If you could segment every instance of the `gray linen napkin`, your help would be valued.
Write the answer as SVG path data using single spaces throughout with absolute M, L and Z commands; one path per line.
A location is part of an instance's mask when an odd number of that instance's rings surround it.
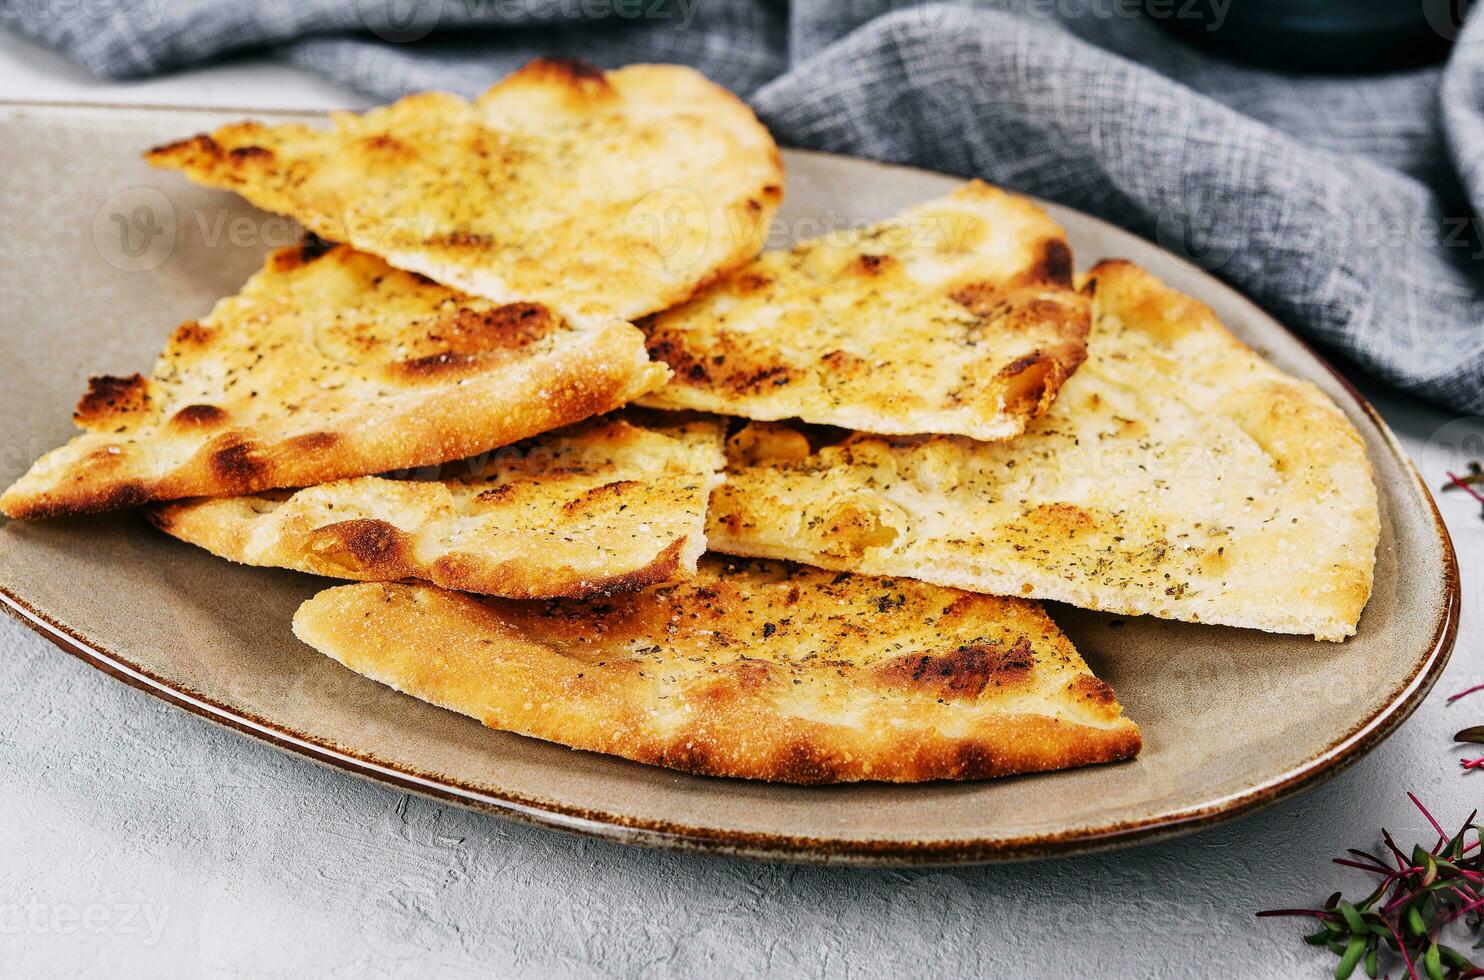
M 748 98 L 781 142 L 976 176 L 1105 217 L 1209 268 L 1318 344 L 1402 388 L 1463 412 L 1484 414 L 1484 256 L 1475 213 L 1484 193 L 1484 16 L 1467 23 L 1445 67 L 1355 78 L 1292 75 L 1238 66 L 1191 49 L 1136 13 L 1134 0 L 988 0 L 972 4 L 918 4 L 896 0 L 339 0 L 0 0 L 0 24 L 61 50 L 104 78 L 139 77 L 245 49 L 271 48 L 283 59 L 386 99 L 431 86 L 471 95 L 536 54 L 580 56 L 607 68 L 638 60 L 690 63 Z

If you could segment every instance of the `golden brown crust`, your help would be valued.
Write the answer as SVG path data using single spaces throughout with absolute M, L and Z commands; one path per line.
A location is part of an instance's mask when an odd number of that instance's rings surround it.
M 909 581 L 845 575 L 773 563 L 729 563 L 707 557 L 694 581 L 594 602 L 514 603 L 406 584 L 361 584 L 330 589 L 303 603 L 293 621 L 296 636 L 358 672 L 427 701 L 473 716 L 489 726 L 692 773 L 810 784 L 879 780 L 975 779 L 1131 758 L 1141 747 L 1139 731 L 1037 604 L 970 594 Z
M 666 370 L 647 359 L 641 334 L 627 322 L 604 318 L 569 321 L 531 303 L 502 304 L 460 295 L 349 248 L 314 243 L 276 252 L 238 295 L 221 301 L 207 318 L 180 326 L 149 378 L 94 378 L 75 415 L 87 432 L 44 457 L 0 498 L 0 510 L 11 517 L 35 518 L 127 507 L 154 500 L 249 493 L 462 458 L 616 408 L 663 381 Z
M 319 235 L 383 257 L 392 265 L 501 302 L 537 301 L 572 317 L 600 313 L 633 319 L 689 297 L 700 284 L 756 255 L 783 194 L 783 167 L 775 143 L 743 102 L 690 69 L 671 65 L 633 65 L 608 73 L 571 61 L 540 60 L 506 78 L 472 103 L 439 92 L 421 93 L 359 115 L 335 114 L 330 132 L 295 124 L 240 123 L 152 150 L 146 158 L 155 166 L 180 170 L 197 182 L 236 191 L 261 208 L 293 216 Z
M 451 463 L 434 479 L 350 478 L 289 493 L 176 501 L 150 508 L 149 518 L 164 531 L 233 561 L 363 581 L 420 578 L 452 589 L 518 598 L 585 597 L 639 589 L 691 575 L 705 546 L 705 510 L 723 463 L 720 421 L 688 421 L 647 428 L 613 415 L 526 440 L 485 458 Z
M 1340 639 L 1352 634 L 1370 593 L 1379 528 L 1377 495 L 1362 441 L 1341 411 L 1316 387 L 1282 374 L 1228 332 L 1209 309 L 1126 262 L 1107 262 L 1089 273 L 1096 317 L 1087 359 L 1048 413 L 1012 443 L 986 444 L 948 437 L 892 439 L 859 435 L 814 449 L 790 426 L 757 424 L 732 439 L 728 479 L 713 497 L 709 533 L 712 548 L 730 553 L 808 561 L 827 567 L 904 575 L 962 588 L 1063 601 L 1089 608 Z
M 701 291 L 687 303 L 641 322 L 652 355 L 674 368 L 672 383 L 645 398 L 648 405 L 713 411 L 769 421 L 790 418 L 881 433 L 954 433 L 987 440 L 1008 439 L 1045 411 L 1084 356 L 1091 306 L 1072 283 L 1070 250 L 1063 230 L 1033 203 L 973 180 L 949 195 L 921 204 L 880 225 L 806 241 L 788 251 L 767 253 Z

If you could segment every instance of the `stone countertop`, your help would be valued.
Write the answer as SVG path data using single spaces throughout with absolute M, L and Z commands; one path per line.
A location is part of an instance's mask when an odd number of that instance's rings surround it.
M 1095 856 L 964 869 L 876 871 L 797 867 L 643 850 L 532 828 L 418 798 L 277 752 L 152 699 L 70 658 L 8 617 L 0 621 L 0 804 L 12 816 L 0 823 L 0 976 L 306 976 L 413 974 L 592 977 L 621 975 L 806 976 L 1324 977 L 1335 958 L 1301 943 L 1302 923 L 1253 919 L 1259 908 L 1317 903 L 1335 888 L 1360 889 L 1363 876 L 1328 864 L 1346 846 L 1370 847 L 1384 824 L 1403 842 L 1430 836 L 1404 793 L 1416 792 L 1445 824 L 1456 824 L 1479 802 L 1484 774 L 1460 772 L 1450 733 L 1484 715 L 1484 701 L 1445 706 L 1445 695 L 1484 680 L 1477 657 L 1484 527 L 1477 504 L 1452 493 L 1439 498 L 1461 562 L 1464 616 L 1453 661 L 1438 688 L 1401 731 L 1340 777 L 1318 789 L 1255 815 L 1177 840 Z M 365 99 L 278 64 L 248 59 L 128 86 L 97 82 L 54 55 L 0 32 L 0 98 L 298 108 L 363 105 Z M 1436 488 L 1464 445 L 1484 458 L 1484 419 L 1458 419 L 1370 385 L 1368 393 Z

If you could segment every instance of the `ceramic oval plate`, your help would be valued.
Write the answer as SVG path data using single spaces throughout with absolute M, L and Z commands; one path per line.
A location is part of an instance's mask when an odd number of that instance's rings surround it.
M 793 860 L 880 863 L 981 861 L 1084 850 L 1189 830 L 1246 812 L 1316 783 L 1368 752 L 1409 715 L 1439 675 L 1451 647 L 1457 612 L 1457 575 L 1449 541 L 1426 490 L 1387 427 L 1336 374 L 1270 317 L 1205 273 L 1132 235 L 1078 213 L 1053 208 L 1070 233 L 1081 269 L 1102 257 L 1125 256 L 1213 306 L 1231 328 L 1284 369 L 1317 383 L 1343 407 L 1365 440 L 1380 488 L 1383 523 L 1374 593 L 1355 638 L 1343 644 L 1050 607 L 1053 615 L 1143 728 L 1144 753 L 1129 763 L 989 782 L 803 788 L 688 776 L 494 731 L 361 678 L 296 641 L 288 624 L 297 605 L 328 583 L 308 576 L 235 566 L 154 532 L 134 513 L 0 527 L 0 595 L 11 610 L 58 645 L 153 695 L 285 749 L 414 791 L 549 826 L 632 842 Z M 0 364 L 0 418 L 7 420 L 0 486 L 71 434 L 70 412 L 89 373 L 146 371 L 171 327 L 237 289 L 269 248 L 295 241 L 296 229 L 231 197 L 146 168 L 139 153 L 151 145 L 212 127 L 240 113 L 16 105 L 0 108 L 0 149 L 5 357 Z M 780 227 L 799 237 L 886 215 L 954 186 L 954 178 L 824 154 L 792 152 Z

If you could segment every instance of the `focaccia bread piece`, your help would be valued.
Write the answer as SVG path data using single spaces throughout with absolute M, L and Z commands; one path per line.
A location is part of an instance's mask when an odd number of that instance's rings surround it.
M 471 103 L 442 92 L 421 93 L 363 114 L 336 113 L 330 130 L 296 124 L 239 123 L 153 150 L 146 157 L 155 166 L 180 170 L 196 182 L 235 191 L 263 209 L 290 215 L 324 238 L 342 242 L 466 292 L 504 302 L 534 301 L 571 316 L 600 312 L 629 319 L 665 308 L 689 296 L 700 284 L 756 255 L 781 198 L 784 175 L 776 144 L 745 103 L 691 69 L 672 65 L 633 65 L 609 73 L 571 60 L 537 60 L 503 80 Z
M 1142 742 L 1108 686 L 1093 675 L 1072 645 L 1035 602 L 970 594 L 905 580 L 846 575 L 778 563 L 734 563 L 707 556 L 694 581 L 600 600 L 527 603 L 473 597 L 428 586 L 378 583 L 334 587 L 303 603 L 293 621 L 298 638 L 363 675 L 429 702 L 472 716 L 491 727 L 692 773 L 812 784 L 875 780 L 975 779 L 1131 758 Z
M 668 369 L 649 360 L 638 329 L 616 318 L 567 319 L 536 303 L 500 303 L 461 295 L 417 275 L 394 270 L 374 256 L 313 241 L 274 253 L 237 296 L 220 301 L 206 318 L 181 324 L 149 377 L 94 377 L 73 417 L 86 432 L 43 457 L 0 498 L 0 510 L 12 517 L 31 518 L 123 508 L 155 500 L 240 494 L 457 460 L 614 409 L 664 382 Z
M 651 429 L 612 415 L 534 438 L 483 456 L 444 465 L 436 476 L 420 479 L 352 478 L 298 490 L 242 497 L 204 498 L 157 505 L 147 513 L 161 530 L 233 561 L 364 581 L 420 578 L 453 589 L 518 598 L 585 597 L 635 589 L 692 575 L 705 546 L 704 523 L 708 497 L 721 478 L 722 434 L 720 421 L 678 421 Z
M 641 322 L 651 353 L 675 369 L 670 384 L 646 397 L 645 403 L 656 407 L 699 409 L 763 420 L 795 419 L 887 434 L 948 433 L 993 441 L 1013 437 L 1051 405 L 1059 389 L 1084 358 L 1091 304 L 1073 285 L 1071 253 L 1063 230 L 1035 203 L 973 180 L 952 193 L 908 209 L 885 223 L 802 242 L 792 250 L 767 253 L 701 291 L 687 303 Z
M 1362 440 L 1339 409 L 1315 385 L 1284 375 L 1225 330 L 1210 309 L 1125 262 L 1107 262 L 1092 270 L 1086 289 L 1095 299 L 1089 357 L 1046 415 L 1013 442 L 989 444 L 948 437 L 887 439 L 856 434 L 834 442 L 789 426 L 756 424 L 731 439 L 728 479 L 712 498 L 710 547 L 735 554 L 794 559 L 827 567 L 906 576 L 991 593 L 1058 600 L 1087 608 L 1338 639 L 1352 635 L 1369 596 L 1379 532 L 1377 495 Z

